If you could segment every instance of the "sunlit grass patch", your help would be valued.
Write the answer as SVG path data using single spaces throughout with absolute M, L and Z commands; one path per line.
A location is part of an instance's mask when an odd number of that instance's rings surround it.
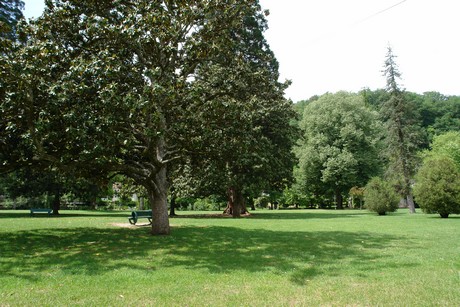
M 458 215 L 443 221 L 434 215 L 410 215 L 403 211 L 382 217 L 363 211 L 298 210 L 294 211 L 256 211 L 251 217 L 238 219 L 207 218 L 191 216 L 171 219 L 172 235 L 155 237 L 150 235 L 148 226 L 128 226 L 128 213 L 64 212 L 62 217 L 49 217 L 31 218 L 25 215 L 0 212 L 0 298 L 1 304 L 16 306 L 77 304 L 84 305 L 141 305 L 190 306 L 276 305 L 455 305 L 460 299 L 460 246 L 458 242 L 460 231 Z

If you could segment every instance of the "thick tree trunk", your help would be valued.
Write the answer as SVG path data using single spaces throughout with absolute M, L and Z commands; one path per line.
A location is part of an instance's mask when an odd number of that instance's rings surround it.
M 227 192 L 228 199 L 227 206 L 223 213 L 226 214 L 231 215 L 235 218 L 240 217 L 242 213 L 246 215 L 250 213 L 247 210 L 245 203 L 244 198 L 240 190 L 236 188 L 232 187 L 230 187 Z
M 413 196 L 410 194 L 408 194 L 406 200 L 407 198 L 407 203 L 409 210 L 410 213 L 416 213 L 414 199 L 413 201 Z
M 343 198 L 341 193 L 339 189 L 336 189 L 335 192 L 336 208 L 337 209 L 343 209 Z
M 167 189 L 166 166 L 164 166 L 155 176 L 154 184 L 147 186 L 148 195 L 152 210 L 152 228 L 151 233 L 154 235 L 166 235 L 170 234 L 170 229 L 168 213 L 167 202 Z

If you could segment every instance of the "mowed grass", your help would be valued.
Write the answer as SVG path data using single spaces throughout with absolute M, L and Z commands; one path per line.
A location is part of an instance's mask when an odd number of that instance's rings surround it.
M 251 217 L 238 219 L 212 217 L 205 218 L 180 212 L 184 216 L 171 219 L 172 235 L 151 237 L 148 226 L 128 226 L 128 212 L 108 212 L 62 211 L 61 217 L 49 217 L 45 215 L 30 218 L 27 211 L 0 211 L 0 306 L 297 306 L 325 305 L 330 306 L 460 306 L 460 216 L 456 215 L 441 220 L 437 215 L 409 214 L 404 210 L 387 216 L 380 216 L 364 211 L 297 210 L 293 211 L 255 211 Z

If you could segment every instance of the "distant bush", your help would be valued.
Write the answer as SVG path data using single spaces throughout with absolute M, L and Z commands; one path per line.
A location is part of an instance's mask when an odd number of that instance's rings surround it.
M 393 186 L 389 183 L 377 177 L 373 177 L 365 187 L 364 196 L 365 207 L 371 211 L 376 212 L 380 215 L 384 215 L 388 212 L 393 212 L 397 210 L 399 202 L 399 199 L 394 190 Z
M 6 197 L 2 198 L 2 202 L 0 204 L 2 208 L 7 209 L 27 209 L 35 207 L 48 207 L 44 198 L 42 197 L 28 197 L 20 196 L 14 199 Z
M 214 197 L 207 197 L 205 198 L 196 199 L 194 203 L 193 210 L 198 211 L 217 211 L 224 207 L 225 203 L 220 202 L 219 200 Z
M 422 210 L 427 213 L 439 213 L 441 217 L 446 218 L 451 214 L 460 213 L 460 172 L 457 167 L 455 162 L 451 158 L 443 156 L 437 156 L 425 160 L 422 166 L 419 170 L 415 178 L 414 195 Z
M 263 195 L 255 199 L 254 200 L 254 205 L 259 208 L 267 208 L 269 206 L 270 202 L 270 200 L 268 196 L 267 195 Z

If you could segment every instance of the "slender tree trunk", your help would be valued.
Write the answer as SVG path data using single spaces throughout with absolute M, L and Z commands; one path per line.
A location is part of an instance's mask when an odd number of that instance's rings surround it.
M 410 213 L 416 213 L 414 199 L 413 201 L 413 197 L 410 193 L 408 196 L 407 194 L 406 200 L 407 198 L 407 203 L 409 210 Z
M 59 215 L 60 205 L 60 191 L 61 190 L 57 189 L 54 194 L 54 199 L 53 197 L 52 205 L 53 215 Z
M 170 234 L 170 229 L 168 213 L 167 202 L 167 190 L 166 165 L 160 169 L 160 170 L 155 176 L 154 183 L 146 187 L 147 189 L 148 195 L 152 210 L 152 228 L 151 233 L 154 235 L 166 235 Z
M 251 211 L 255 211 L 256 209 L 253 199 L 251 197 L 250 204 Z
M 172 216 L 176 216 L 175 212 L 176 202 L 176 197 L 174 191 L 172 191 L 171 196 L 170 207 L 170 211 L 169 216 L 172 217 Z
M 144 210 L 144 197 L 142 196 L 140 197 L 139 198 L 139 210 Z
M 341 193 L 339 189 L 336 189 L 335 192 L 336 208 L 337 209 L 343 209 L 343 198 Z

